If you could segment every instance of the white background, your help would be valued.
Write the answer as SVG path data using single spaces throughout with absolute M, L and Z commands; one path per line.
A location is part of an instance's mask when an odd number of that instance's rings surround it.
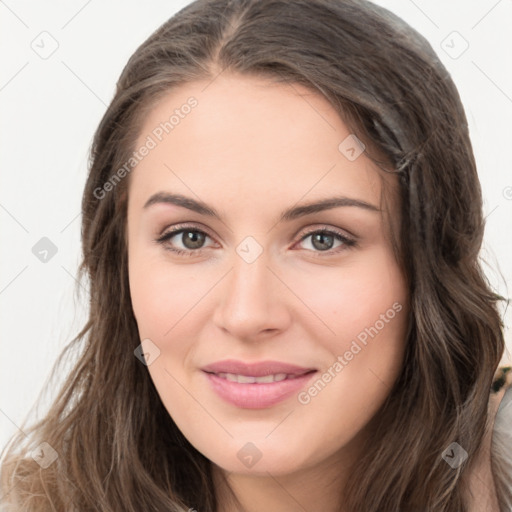
M 86 176 L 88 152 L 93 134 L 114 92 L 115 84 L 128 58 L 151 33 L 188 1 L 102 1 L 97 0 L 28 2 L 0 0 L 1 73 L 0 78 L 0 168 L 2 183 L 0 194 L 1 255 L 0 278 L 1 337 L 0 376 L 0 449 L 17 429 L 36 401 L 53 364 L 62 349 L 78 332 L 86 318 L 84 304 L 74 298 L 75 278 L 80 256 L 80 202 Z M 509 125 L 512 114 L 512 70 L 511 66 L 512 34 L 512 0 L 378 0 L 379 4 L 398 14 L 428 39 L 452 75 L 465 105 L 484 195 L 487 224 L 483 256 L 487 262 L 485 269 L 491 283 L 504 297 L 511 297 L 507 285 L 512 283 L 512 133 Z M 32 247 L 43 237 L 47 237 L 57 246 L 57 253 L 45 264 L 32 253 Z M 509 307 L 504 316 L 508 349 L 502 362 L 512 362 L 511 311 Z M 44 59 L 37 54 L 52 48 L 59 45 L 53 54 Z M 58 391 L 52 387 L 49 400 Z M 467 43 L 469 48 L 459 56 Z

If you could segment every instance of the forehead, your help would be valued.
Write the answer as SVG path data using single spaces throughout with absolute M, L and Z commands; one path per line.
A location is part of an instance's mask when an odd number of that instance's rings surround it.
M 144 145 L 152 147 L 136 166 L 130 177 L 130 194 L 137 203 L 162 189 L 197 195 L 202 198 L 218 198 L 215 204 L 224 207 L 223 201 L 235 201 L 237 197 L 252 198 L 251 208 L 267 208 L 274 200 L 279 203 L 322 198 L 332 191 L 380 205 L 381 179 L 376 167 L 360 149 L 348 128 L 325 97 L 299 84 L 275 84 L 266 79 L 235 75 L 220 75 L 214 80 L 186 84 L 172 90 L 158 101 L 145 118 L 136 145 L 137 149 Z

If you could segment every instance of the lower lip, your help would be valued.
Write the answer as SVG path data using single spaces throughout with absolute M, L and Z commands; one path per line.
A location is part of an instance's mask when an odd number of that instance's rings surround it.
M 312 377 L 317 372 L 313 372 L 291 379 L 286 379 L 282 381 L 270 383 L 239 383 L 227 380 L 211 373 L 204 372 L 215 392 L 222 398 L 228 402 L 240 408 L 251 409 L 261 409 L 270 407 L 286 399 L 292 395 L 299 392 Z

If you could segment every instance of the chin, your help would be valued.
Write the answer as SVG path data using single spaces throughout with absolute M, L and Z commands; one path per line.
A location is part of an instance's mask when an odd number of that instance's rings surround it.
M 307 461 L 308 457 L 301 446 L 296 447 L 277 439 L 274 444 L 268 440 L 259 442 L 243 441 L 234 441 L 220 453 L 202 453 L 225 472 L 258 476 L 268 476 L 268 472 L 274 476 L 290 474 L 308 465 Z M 298 441 L 299 445 L 303 444 L 303 440 Z

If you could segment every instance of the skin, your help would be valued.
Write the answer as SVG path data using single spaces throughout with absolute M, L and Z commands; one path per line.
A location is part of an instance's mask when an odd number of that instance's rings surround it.
M 154 129 L 193 95 L 199 103 L 130 173 L 127 231 L 131 298 L 141 340 L 149 338 L 160 352 L 147 368 L 165 407 L 186 438 L 213 463 L 221 511 L 251 511 L 340 510 L 340 490 L 350 468 L 359 455 L 369 422 L 383 403 L 399 373 L 403 359 L 408 308 L 405 279 L 393 255 L 384 213 L 354 206 L 337 207 L 281 223 L 278 216 L 286 208 L 338 195 L 361 200 L 399 215 L 393 193 L 381 204 L 382 181 L 387 178 L 389 191 L 396 189 L 391 177 L 384 177 L 364 153 L 351 162 L 337 147 L 351 132 L 324 97 L 299 85 L 275 85 L 262 78 L 223 74 L 211 82 L 192 82 L 169 92 L 147 116 L 136 147 L 141 146 Z M 248 361 L 276 360 L 318 369 L 319 376 L 350 348 L 357 335 L 374 324 L 396 302 L 403 307 L 306 406 L 294 396 L 266 409 L 243 409 L 226 402 L 213 391 L 200 367 L 227 358 Z M 201 254 L 178 256 L 154 240 L 180 223 L 207 233 Z M 144 208 L 148 199 L 157 192 L 171 192 L 202 200 L 220 213 L 222 221 L 175 205 L 160 203 Z M 358 242 L 351 248 L 335 238 L 325 242 L 327 251 L 310 236 L 301 241 L 307 229 L 337 229 Z M 250 264 L 237 254 L 237 246 L 250 235 L 264 251 Z M 236 455 L 249 442 L 253 443 L 263 456 L 253 467 L 247 468 Z M 168 240 L 166 245 L 194 252 L 181 233 Z M 221 477 L 226 476 L 237 500 L 231 500 Z

